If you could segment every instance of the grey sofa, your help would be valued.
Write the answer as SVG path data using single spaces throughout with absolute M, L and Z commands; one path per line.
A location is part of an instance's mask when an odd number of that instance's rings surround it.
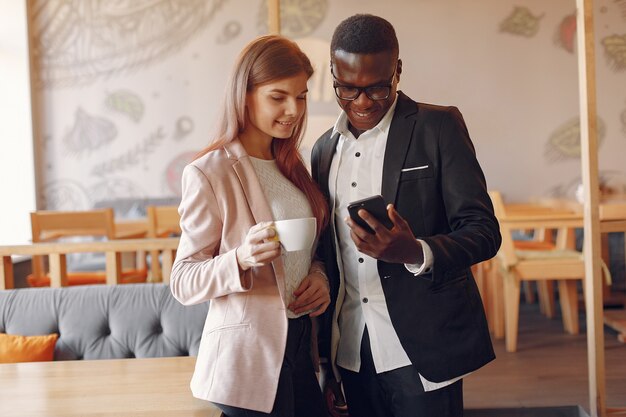
M 127 284 L 114 286 L 96 285 L 68 287 L 55 289 L 49 288 L 20 289 L 0 291 L 0 333 L 30 335 L 60 334 L 55 349 L 55 360 L 100 359 L 181 356 L 196 356 L 209 303 L 186 307 L 181 305 L 172 296 L 167 284 Z

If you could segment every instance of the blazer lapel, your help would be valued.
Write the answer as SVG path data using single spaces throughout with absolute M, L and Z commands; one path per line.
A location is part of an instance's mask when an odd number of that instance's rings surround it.
M 236 140 L 224 146 L 230 158 L 236 160 L 232 166 L 240 182 L 253 217 L 256 223 L 263 222 L 274 221 L 270 207 L 262 190 L 261 185 L 249 157 L 240 141 Z M 280 295 L 283 301 L 285 299 L 285 279 L 284 266 L 282 257 L 278 257 L 272 263 Z
M 413 117 L 409 117 L 417 113 L 417 108 L 416 104 L 400 91 L 394 116 L 391 123 L 386 146 L 384 159 L 381 192 L 385 202 L 395 204 L 401 171 L 404 163 L 408 148 L 413 136 L 413 131 L 417 120 Z
M 263 192 L 259 181 L 253 166 L 242 144 L 237 139 L 225 146 L 230 159 L 234 159 L 233 168 L 240 182 L 245 195 L 246 199 L 256 223 L 267 221 L 273 221 L 273 218 L 270 207 Z

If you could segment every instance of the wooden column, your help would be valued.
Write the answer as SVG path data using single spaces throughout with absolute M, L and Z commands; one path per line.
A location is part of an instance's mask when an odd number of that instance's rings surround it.
M 595 68 L 595 52 L 593 18 L 593 0 L 577 0 L 577 36 L 579 83 L 579 95 L 581 146 L 581 161 L 584 192 L 584 237 L 585 281 L 588 359 L 589 379 L 589 400 L 591 417 L 606 417 L 605 365 L 603 323 L 603 308 L 601 278 L 601 257 L 599 211 L 598 212 L 599 195 L 597 140 L 597 126 Z
M 270 34 L 280 34 L 281 29 L 280 26 L 280 0 L 268 0 L 268 26 Z

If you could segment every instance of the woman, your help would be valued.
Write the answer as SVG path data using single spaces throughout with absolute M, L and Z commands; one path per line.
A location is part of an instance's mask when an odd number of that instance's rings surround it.
M 322 264 L 312 260 L 312 251 L 282 252 L 271 221 L 314 216 L 317 220 L 317 236 L 328 221 L 329 214 L 324 197 L 311 179 L 297 150 L 305 126 L 307 82 L 313 71 L 308 59 L 295 43 L 279 36 L 263 36 L 253 41 L 242 51 L 234 68 L 224 101 L 222 117 L 212 144 L 183 171 L 183 194 L 180 208 L 182 234 L 171 276 L 171 290 L 175 298 L 185 305 L 211 300 L 191 386 L 194 396 L 213 402 L 229 417 L 254 416 L 326 416 L 322 396 L 315 376 L 311 355 L 311 318 L 323 313 L 330 302 L 328 283 Z

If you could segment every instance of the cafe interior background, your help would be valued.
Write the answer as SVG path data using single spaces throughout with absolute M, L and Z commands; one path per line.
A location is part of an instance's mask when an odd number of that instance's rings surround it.
M 183 166 L 207 144 L 226 80 L 239 50 L 252 38 L 268 31 L 266 0 L 147 0 L 143 1 L 45 0 L 25 1 L 3 0 L 2 55 L 6 55 L 2 67 L 3 91 L 3 140 L 16 150 L 1 155 L 3 176 L 20 180 L 4 182 L 13 203 L 0 207 L 4 243 L 28 242 L 30 234 L 29 210 L 82 210 L 113 205 L 117 217 L 139 217 L 147 203 L 178 203 L 180 196 L 180 178 Z M 356 12 L 368 12 L 386 17 L 396 27 L 404 69 L 399 88 L 418 101 L 458 106 L 464 117 L 491 190 L 499 190 L 509 203 L 540 197 L 574 198 L 581 182 L 578 73 L 576 51 L 575 1 L 571 0 L 484 0 L 476 3 L 446 0 L 283 0 L 281 6 L 281 32 L 299 43 L 312 60 L 316 72 L 309 83 L 309 119 L 301 154 L 307 162 L 315 139 L 335 122 L 338 112 L 329 71 L 329 42 L 336 23 Z M 599 0 L 594 3 L 596 53 L 599 173 L 603 193 L 626 192 L 626 0 Z M 623 246 L 620 234 L 611 239 Z
M 180 178 L 183 167 L 207 144 L 226 80 L 238 52 L 251 38 L 268 32 L 266 0 L 108 0 L 0 0 L 0 130 L 5 150 L 0 156 L 0 173 L 4 190 L 0 213 L 1 243 L 26 243 L 30 238 L 29 210 L 82 210 L 113 205 L 117 215 L 130 218 L 141 215 L 140 210 L 151 202 L 177 203 L 180 197 Z M 467 124 L 490 189 L 501 191 L 508 202 L 544 197 L 575 199 L 581 183 L 579 104 L 575 6 L 574 0 L 484 0 L 480 1 L 426 0 L 281 0 L 281 32 L 297 42 L 310 57 L 316 71 L 309 83 L 309 118 L 302 153 L 307 162 L 314 140 L 333 124 L 338 114 L 329 68 L 329 44 L 333 29 L 342 19 L 358 11 L 386 17 L 396 28 L 404 67 L 399 88 L 418 101 L 459 106 Z M 602 193 L 626 194 L 626 0 L 598 0 L 594 1 L 599 174 Z M 617 288 L 625 289 L 623 255 L 619 265 L 611 265 Z M 623 233 L 612 242 L 624 254 Z
M 38 209 L 85 210 L 115 199 L 177 199 L 180 195 L 180 169 L 207 143 L 226 80 L 238 51 L 253 37 L 267 32 L 267 6 L 264 0 L 120 1 L 50 0 L 30 2 L 28 32 L 30 37 L 32 114 L 36 205 Z M 312 60 L 316 71 L 309 84 L 309 121 L 302 152 L 307 161 L 313 141 L 333 123 L 339 112 L 331 86 L 328 51 L 332 31 L 340 20 L 359 10 L 387 17 L 397 29 L 404 68 L 399 88 L 418 101 L 458 106 L 464 116 L 490 188 L 500 190 L 508 201 L 521 201 L 540 196 L 573 197 L 580 181 L 579 97 L 576 59 L 575 4 L 570 0 L 535 0 L 462 2 L 447 0 L 341 0 L 286 0 L 282 6 L 282 33 L 298 42 Z M 626 139 L 626 0 L 600 0 L 595 2 L 597 96 L 600 178 L 608 192 L 626 191 L 624 155 Z M 12 38 L 1 37 L 7 54 L 11 52 L 11 43 L 25 42 L 19 28 Z M 2 139 L 13 144 L 32 141 L 29 135 L 9 134 Z M 24 2 L 12 1 L 16 19 L 24 18 Z M 16 95 L 5 95 L 7 108 L 16 108 Z M 23 166 L 29 163 L 7 153 L 3 157 Z M 22 218 L 11 221 L 30 225 L 25 212 Z M 5 123 L 15 123 L 5 112 Z

